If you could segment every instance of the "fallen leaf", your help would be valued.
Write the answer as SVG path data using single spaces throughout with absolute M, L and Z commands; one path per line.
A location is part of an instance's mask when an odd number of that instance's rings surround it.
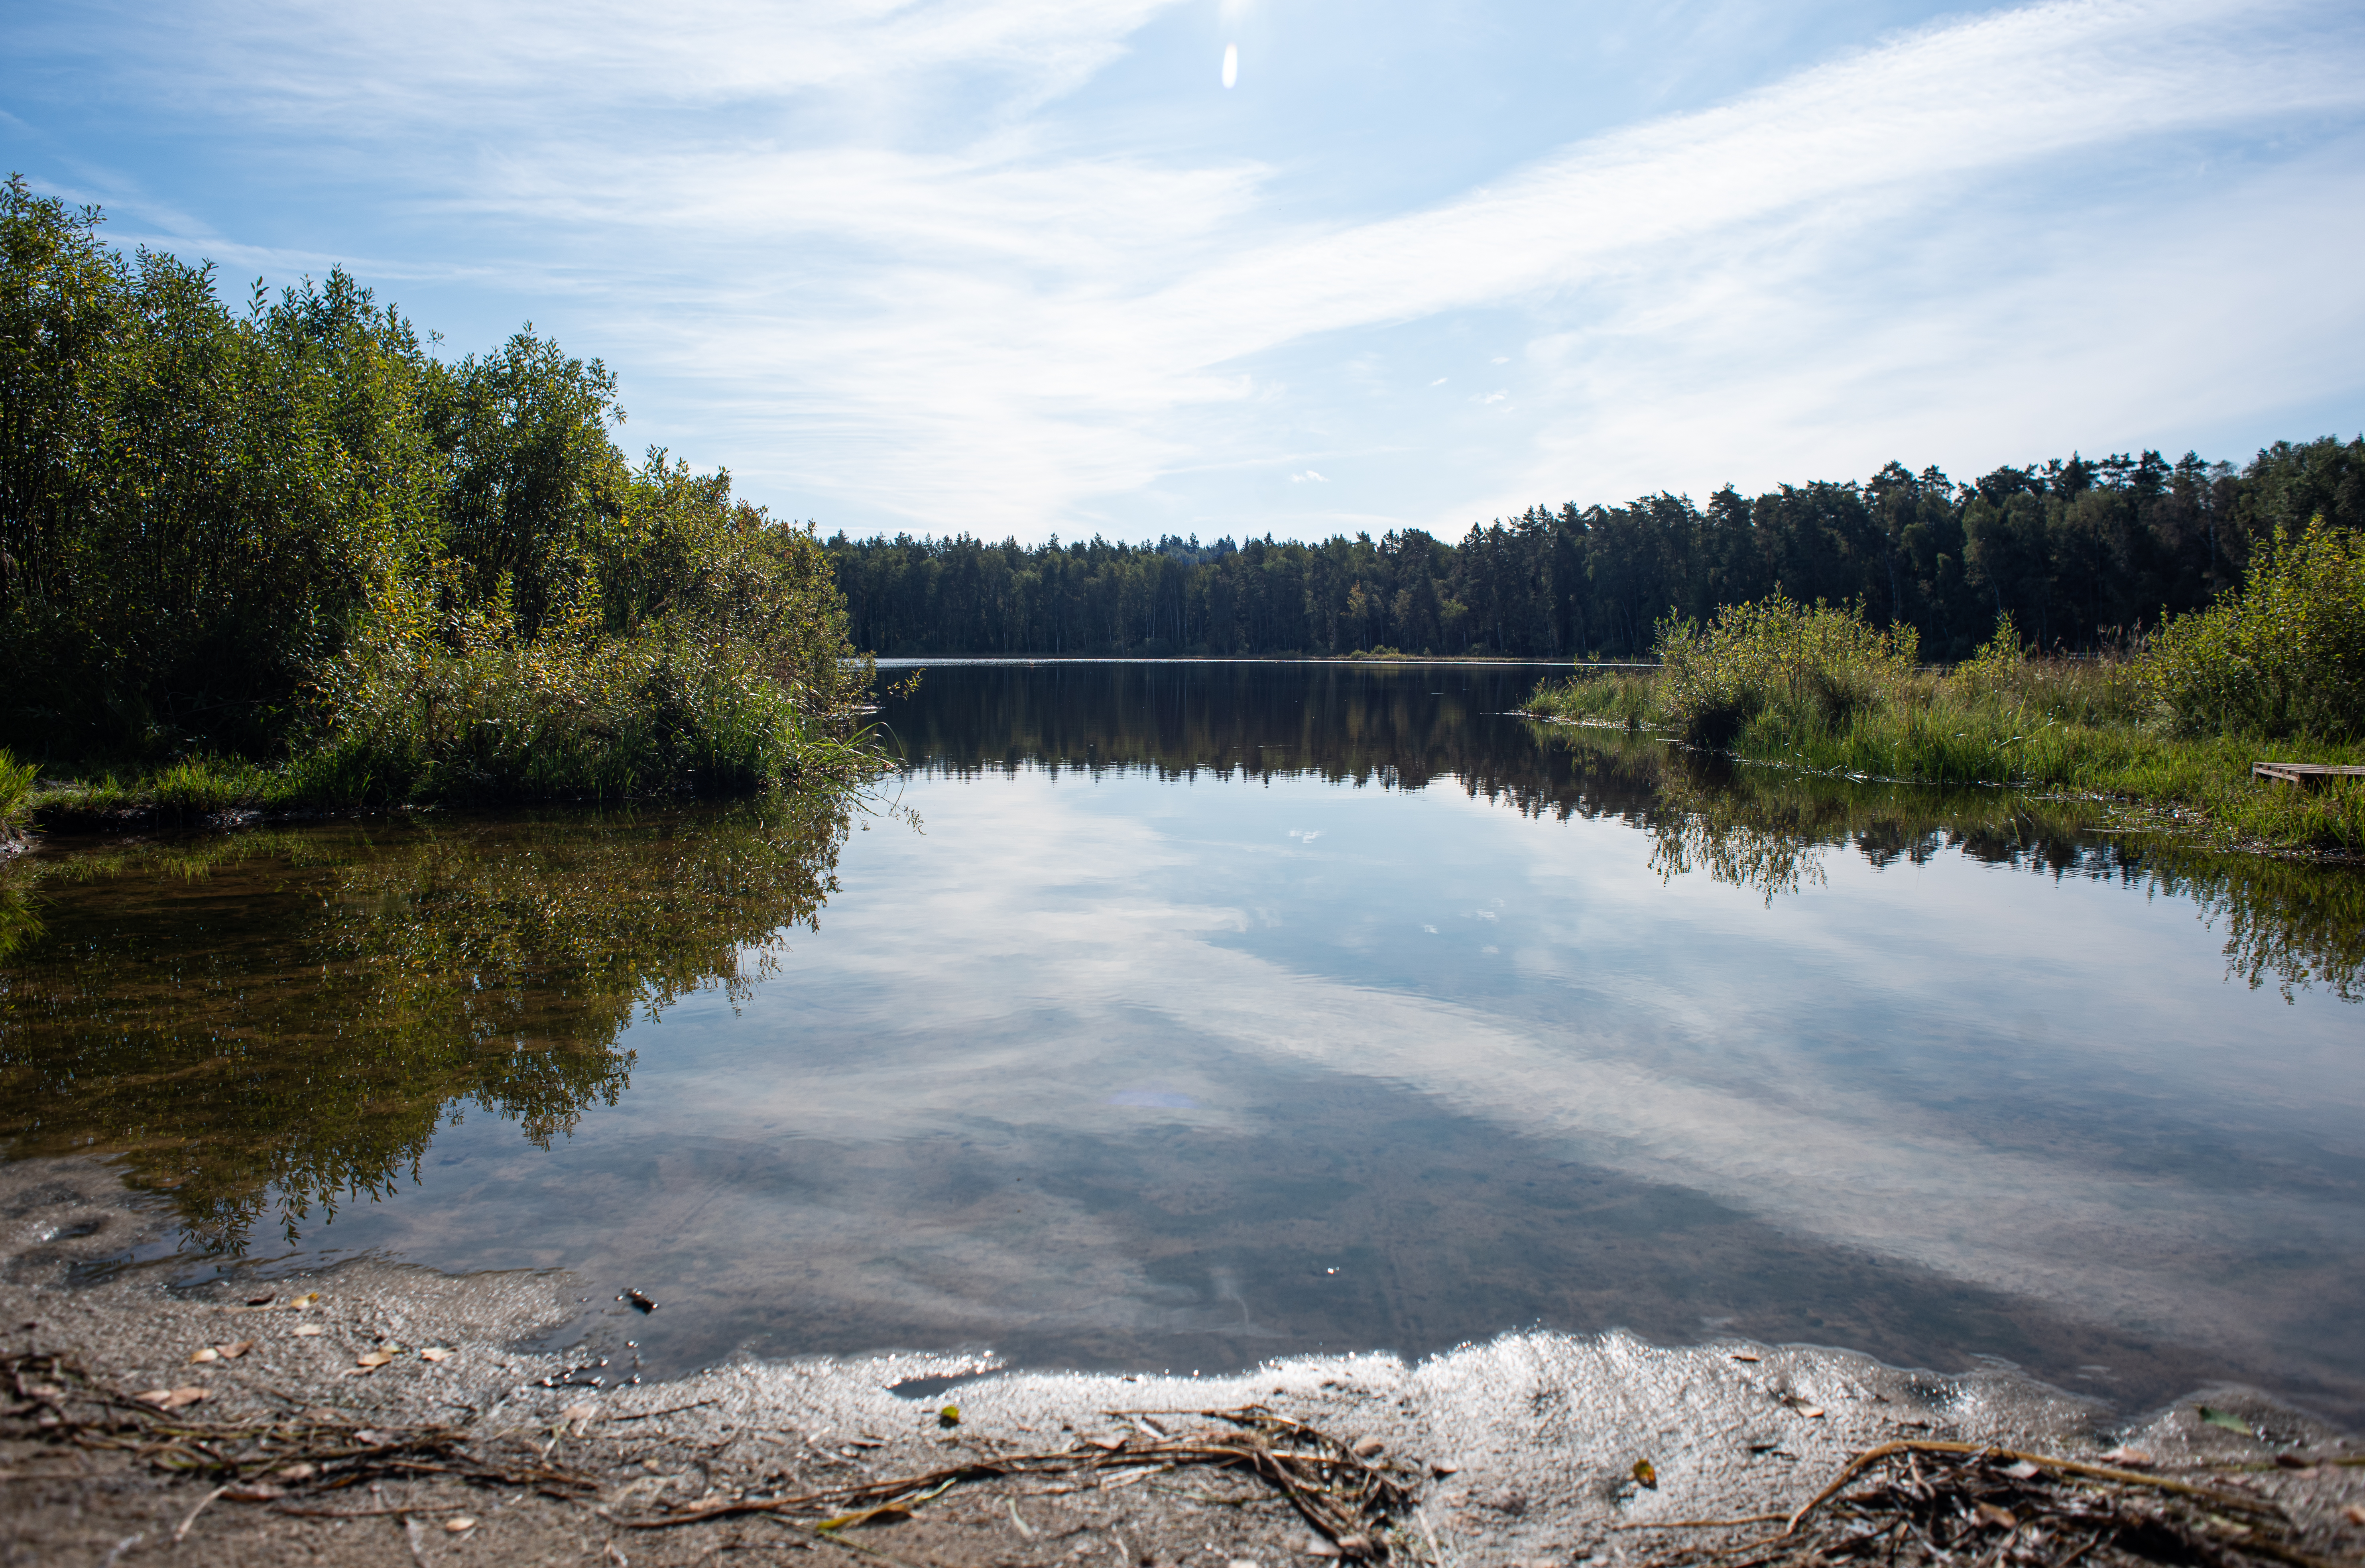
M 1751 1363 L 1756 1363 L 1761 1361 L 1762 1358 L 1758 1355 L 1751 1353 L 1735 1353 L 1731 1356 L 1732 1360 L 1737 1362 Z
M 299 1462 L 286 1466 L 275 1473 L 281 1479 L 291 1482 L 302 1482 L 312 1478 L 317 1473 L 317 1467 L 311 1463 Z
M 356 1366 L 364 1368 L 374 1369 L 390 1363 L 395 1358 L 393 1352 L 384 1349 L 377 1349 L 364 1352 L 356 1358 Z
M 244 1305 L 252 1307 L 259 1307 L 270 1305 L 275 1299 L 275 1295 L 268 1294 L 247 1298 Z
M 453 1517 L 445 1521 L 444 1528 L 447 1532 L 454 1534 L 463 1534 L 476 1528 L 478 1520 L 471 1517 L 463 1515 Z
M 1093 1446 L 1107 1451 L 1117 1451 L 1125 1447 L 1127 1439 L 1123 1434 L 1112 1436 L 1097 1436 L 1090 1437 L 1085 1439 Z
M 284 1495 L 281 1488 L 260 1483 L 250 1483 L 226 1488 L 221 1495 L 229 1500 L 236 1502 L 265 1502 L 276 1499 Z
M 440 1362 L 447 1359 L 452 1353 L 449 1349 L 441 1347 L 429 1347 L 419 1351 L 421 1359 L 431 1362 Z
M 2365 1506 L 2350 1505 L 2345 1510 L 2344 1518 L 2351 1524 L 2365 1528 Z
M 1646 1459 L 1637 1459 L 1631 1469 L 1635 1480 L 1646 1488 L 1657 1489 L 1657 1475 L 1654 1466 Z
M 1322 1558 L 1338 1558 L 1343 1555 L 1339 1546 L 1328 1540 L 1317 1540 L 1305 1547 L 1304 1551 L 1306 1555 Z
M 1976 1505 L 1976 1516 L 1983 1522 L 2005 1529 L 2016 1529 L 2020 1522 L 2011 1511 L 1990 1503 L 1982 1501 Z
M 206 1347 L 198 1350 L 191 1354 L 188 1360 L 191 1364 L 211 1362 L 220 1359 L 219 1352 L 212 1347 Z
M 311 1337 L 325 1334 L 325 1329 L 322 1325 L 308 1323 L 299 1325 L 293 1330 L 294 1335 L 299 1337 Z
M 376 1447 L 386 1444 L 392 1440 L 390 1434 L 365 1428 L 356 1430 L 353 1434 L 354 1440 L 365 1446 Z
M 2039 1466 L 2025 1461 L 2021 1461 L 2004 1468 L 2003 1473 L 2015 1479 L 2023 1480 L 2033 1479 L 2042 1473 Z
M 1384 1452 L 1385 1446 L 1383 1440 L 1374 1436 L 1365 1436 L 1351 1445 L 1350 1451 L 1358 1458 L 1369 1460 Z
M 2104 1462 L 2122 1466 L 2150 1467 L 2156 1463 L 2155 1458 L 2145 1451 L 2122 1446 L 2107 1451 L 2101 1456 Z
M 1440 1461 L 1431 1462 L 1429 1469 L 1433 1476 L 1443 1478 L 1458 1473 L 1460 1467 L 1458 1463 L 1449 1461 Z
M 563 1419 L 575 1422 L 583 1422 L 597 1418 L 598 1407 L 591 1403 L 578 1403 L 566 1407 L 561 1413 Z
M 254 1349 L 257 1342 L 251 1339 L 214 1347 L 223 1360 L 236 1360 Z
M 155 1389 L 135 1395 L 136 1400 L 163 1410 L 174 1410 L 200 1402 L 208 1396 L 208 1391 L 203 1387 L 189 1386 L 174 1389 Z
M 2249 1425 L 2237 1416 L 2205 1406 L 2196 1406 L 2196 1410 L 2202 1422 L 2237 1432 L 2247 1437 L 2255 1436 Z
M 1799 1407 L 1798 1413 L 1807 1418 L 1822 1418 L 1825 1415 L 1824 1408 L 1818 1406 L 1805 1406 Z
M 2309 1471 L 2313 1469 L 2312 1462 L 2296 1452 L 2282 1452 L 2274 1456 L 2274 1462 L 2279 1468 L 2293 1471 Z
M 320 1298 L 319 1292 L 310 1292 L 292 1299 L 285 1305 L 287 1310 L 300 1310 L 317 1304 Z

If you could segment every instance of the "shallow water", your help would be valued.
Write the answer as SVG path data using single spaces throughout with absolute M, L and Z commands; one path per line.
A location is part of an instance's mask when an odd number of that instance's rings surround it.
M 2355 874 L 2209 857 L 2063 804 L 1704 771 L 1649 740 L 1530 725 L 1505 715 L 1534 668 L 1258 665 L 940 665 L 880 716 L 908 766 L 850 820 L 761 808 L 340 824 L 143 846 L 53 846 L 7 875 L 19 946 L 1 967 L 0 1124 L 18 1151 L 107 1151 L 184 1216 L 173 1275 L 285 1271 L 367 1251 L 452 1270 L 567 1268 L 587 1282 L 581 1335 L 622 1372 L 630 1333 L 651 1375 L 751 1353 L 988 1347 L 1019 1364 L 1216 1371 L 1314 1348 L 1429 1351 L 1512 1327 L 1627 1328 L 1668 1344 L 1727 1334 L 1838 1345 L 1946 1372 L 2002 1361 L 2131 1408 L 2221 1376 L 2257 1383 L 2349 1423 L 2365 1414 L 2365 892 Z M 663 1304 L 641 1319 L 611 1299 L 629 1284 Z

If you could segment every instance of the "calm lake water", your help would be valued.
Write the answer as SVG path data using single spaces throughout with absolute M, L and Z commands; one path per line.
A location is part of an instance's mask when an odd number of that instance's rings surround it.
M 1018 1365 L 1218 1370 L 1313 1349 L 1428 1352 L 1511 1327 L 1628 1328 L 1666 1343 L 1728 1335 L 1837 1345 L 1945 1371 L 2003 1361 L 2132 1409 L 2221 1377 L 2254 1383 L 2352 1424 L 2365 1414 L 2365 886 L 2355 874 L 2204 855 L 2073 804 L 1716 770 L 1650 740 L 1507 717 L 1540 671 L 1505 666 L 946 663 L 880 716 L 906 766 L 850 817 L 778 806 L 370 821 L 132 845 L 54 844 L 0 876 L 0 1128 L 13 1153 L 99 1152 L 180 1216 L 171 1278 L 285 1272 L 366 1252 L 449 1270 L 569 1269 L 589 1299 L 561 1342 L 639 1340 L 651 1375 L 749 1354 L 990 1347 Z M 642 1320 L 611 1301 L 630 1285 L 664 1304 Z

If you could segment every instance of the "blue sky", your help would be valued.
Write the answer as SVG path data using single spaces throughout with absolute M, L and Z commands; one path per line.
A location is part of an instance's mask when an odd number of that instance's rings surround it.
M 1527 505 L 1866 475 L 1891 457 L 1967 476 L 2006 462 L 2148 446 L 2242 459 L 2266 441 L 2365 429 L 2365 10 L 2353 5 L 2091 0 L 1969 11 L 1882 0 L 1470 5 L 1440 0 L 817 0 L 812 4 L 287 4 L 43 6 L 6 0 L 0 157 L 46 192 L 106 206 L 114 239 L 215 259 L 235 291 L 343 264 L 460 350 L 489 346 L 526 319 L 620 374 L 630 450 L 661 442 L 782 513 L 855 532 L 1302 536 L 1416 525 L 1446 534 Z

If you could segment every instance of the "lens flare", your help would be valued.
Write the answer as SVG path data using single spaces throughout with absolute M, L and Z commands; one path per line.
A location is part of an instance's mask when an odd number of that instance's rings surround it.
M 1236 85 L 1239 70 L 1239 51 L 1236 44 L 1227 46 L 1224 55 L 1221 73 L 1223 85 L 1227 89 Z

